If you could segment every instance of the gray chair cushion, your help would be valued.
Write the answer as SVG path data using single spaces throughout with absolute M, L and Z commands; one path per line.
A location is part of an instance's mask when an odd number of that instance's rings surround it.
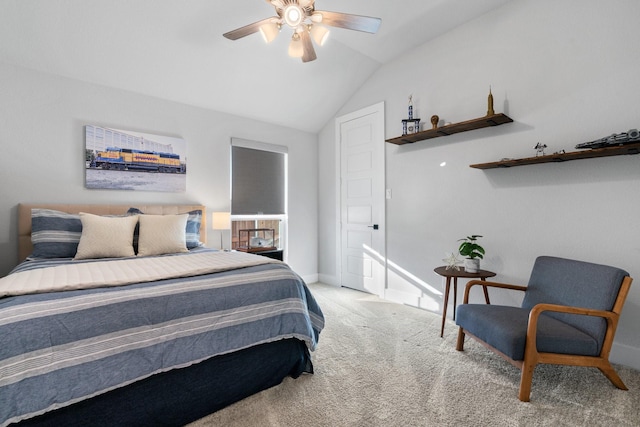
M 470 333 L 498 350 L 514 360 L 523 360 L 527 329 L 529 309 L 517 307 L 479 304 L 462 304 L 457 307 L 457 315 L 456 324 L 462 327 Z M 599 355 L 600 345 L 596 339 L 576 328 L 543 313 L 539 319 L 536 345 L 539 352 L 546 352 L 595 356 Z
M 625 271 L 614 267 L 555 257 L 541 256 L 536 259 L 522 305 L 526 309 L 530 309 L 538 303 L 547 303 L 603 310 L 608 311 L 612 309 L 624 276 L 630 275 Z M 566 323 L 588 334 L 597 340 L 599 350 L 603 340 L 606 329 L 606 321 L 600 317 L 584 316 L 559 313 L 550 313 L 546 315 Z

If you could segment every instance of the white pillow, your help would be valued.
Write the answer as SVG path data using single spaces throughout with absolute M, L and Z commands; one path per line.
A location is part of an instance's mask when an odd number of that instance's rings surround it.
M 124 257 L 135 256 L 133 245 L 133 233 L 138 220 L 138 216 L 111 217 L 95 215 L 81 212 L 79 215 L 82 225 L 82 232 L 77 251 L 74 259 Z
M 139 226 L 138 256 L 158 255 L 171 253 L 188 252 L 186 244 L 186 225 L 189 214 L 171 215 L 152 215 L 146 214 L 139 216 L 140 228 Z

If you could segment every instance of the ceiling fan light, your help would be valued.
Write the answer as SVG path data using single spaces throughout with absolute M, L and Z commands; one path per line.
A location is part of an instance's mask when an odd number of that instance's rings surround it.
M 325 27 L 320 25 L 315 25 L 311 26 L 310 33 L 317 45 L 322 46 L 326 41 L 329 35 L 329 30 Z
M 300 58 L 304 55 L 304 50 L 303 45 L 300 38 L 300 36 L 296 33 L 295 32 L 290 43 L 288 51 L 289 56 L 295 58 Z
M 283 16 L 285 21 L 290 27 L 295 28 L 299 26 L 302 22 L 305 16 L 302 10 L 298 4 L 290 4 L 285 8 L 283 12 Z
M 271 22 L 267 24 L 262 25 L 259 30 L 262 36 L 266 43 L 272 42 L 277 36 L 280 30 L 279 24 Z
M 310 17 L 311 21 L 315 23 L 319 23 L 322 22 L 323 18 L 323 17 L 322 13 L 318 12 L 314 12 Z

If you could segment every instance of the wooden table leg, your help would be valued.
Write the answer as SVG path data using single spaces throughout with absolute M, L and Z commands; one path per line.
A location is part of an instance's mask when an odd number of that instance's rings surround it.
M 483 289 L 485 298 L 486 304 L 490 304 L 489 296 L 487 286 L 483 285 Z M 485 281 L 485 279 L 483 278 L 480 280 Z
M 448 303 L 448 299 L 450 287 L 450 284 L 451 278 L 449 277 L 446 278 L 446 283 L 444 297 L 444 301 L 442 319 L 441 333 L 441 337 L 443 337 L 443 333 L 445 324 L 447 307 Z
M 455 322 L 456 317 L 456 313 L 457 295 L 457 277 L 454 277 L 454 285 L 453 289 L 454 293 L 453 310 L 453 319 Z

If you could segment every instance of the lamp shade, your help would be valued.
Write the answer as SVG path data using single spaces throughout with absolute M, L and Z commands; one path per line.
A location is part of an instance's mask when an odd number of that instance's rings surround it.
M 231 229 L 231 216 L 230 212 L 212 212 L 212 228 L 215 230 L 220 230 L 220 250 L 224 250 L 223 235 L 224 231 L 222 230 L 227 230 Z
M 310 33 L 316 43 L 320 46 L 324 44 L 327 39 L 329 34 L 329 30 L 325 27 L 321 25 L 315 24 L 311 27 Z
M 230 229 L 231 216 L 230 212 L 212 212 L 212 228 L 215 230 L 226 230 Z
M 300 58 L 304 55 L 304 50 L 300 36 L 296 33 L 295 32 L 290 43 L 288 53 L 290 57 L 296 58 Z
M 272 22 L 265 24 L 260 27 L 260 32 L 262 36 L 266 43 L 272 42 L 277 36 L 280 30 L 279 24 Z

